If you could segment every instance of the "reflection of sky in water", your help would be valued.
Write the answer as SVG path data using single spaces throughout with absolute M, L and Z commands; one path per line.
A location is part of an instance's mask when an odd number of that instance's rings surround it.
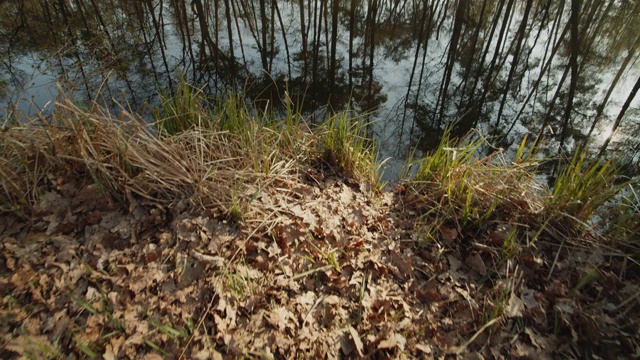
M 381 151 L 383 157 L 406 154 L 409 134 L 412 126 L 413 109 L 407 110 L 408 116 L 404 129 L 400 130 L 405 98 L 415 55 L 416 46 L 415 39 L 402 56 L 388 53 L 390 48 L 386 43 L 377 45 L 374 59 L 374 78 L 382 87 L 382 91 L 387 97 L 387 101 L 381 104 L 373 120 Z M 55 84 L 56 76 L 49 71 L 41 71 L 37 69 L 38 60 L 24 56 L 12 60 L 23 81 L 16 85 L 14 91 L 4 99 L 0 113 L 4 118 L 8 104 L 15 104 L 20 112 L 31 116 L 45 108 L 50 111 L 54 100 L 58 94 Z M 437 100 L 450 40 L 450 34 L 453 21 L 449 20 L 444 22 L 438 37 L 433 36 L 428 40 L 427 63 L 420 92 L 420 104 L 433 107 Z M 522 91 L 516 98 L 510 93 L 500 121 L 509 124 L 519 111 L 526 91 L 532 87 L 545 61 L 544 56 L 548 49 L 546 40 L 552 32 L 550 21 L 545 26 L 538 41 L 534 42 L 533 36 L 529 37 L 523 52 L 531 51 L 530 65 L 522 78 Z M 593 76 L 598 78 L 589 99 L 582 99 L 582 108 L 576 110 L 576 128 L 586 128 L 595 114 L 595 108 L 604 96 L 622 60 L 618 59 L 612 64 L 596 72 L 591 68 L 586 68 L 580 76 Z M 246 60 L 248 69 L 257 77 L 264 75 L 257 40 L 245 21 L 239 21 L 239 30 L 234 23 L 232 30 L 234 53 L 239 62 Z M 620 81 L 605 108 L 605 118 L 595 130 L 594 143 L 603 143 L 607 132 L 634 84 L 638 68 L 627 72 Z M 174 73 L 169 74 L 174 81 L 182 70 L 188 74 L 194 65 L 183 61 L 183 51 L 180 33 L 168 15 L 165 20 L 164 42 L 169 66 Z M 525 108 L 523 115 L 538 123 L 543 102 L 548 101 L 556 91 L 555 87 L 564 69 L 566 58 L 558 56 L 551 67 L 555 69 L 545 75 L 543 83 L 549 82 L 551 86 L 529 102 Z M 302 49 L 300 32 L 299 11 L 296 4 L 281 2 L 280 9 L 285 24 L 285 31 L 291 58 Z M 127 74 L 135 92 L 139 100 L 153 104 L 151 92 L 155 91 L 152 76 L 134 71 Z M 348 22 L 340 21 L 336 54 L 343 72 L 341 76 L 346 76 L 349 44 Z M 283 34 L 276 21 L 277 28 L 273 35 L 277 44 L 278 51 L 273 61 L 273 76 L 288 73 Z M 129 92 L 121 79 L 110 77 L 106 82 L 108 90 L 102 95 L 106 98 L 117 97 L 120 91 Z M 516 11 L 510 21 L 510 26 L 502 47 L 512 43 L 521 20 L 521 13 Z M 447 94 L 450 99 L 463 71 L 458 61 L 454 66 L 450 87 Z M 518 122 L 510 136 L 516 142 L 534 126 Z M 228 53 L 229 46 L 226 26 L 216 37 L 222 51 Z M 88 60 L 84 66 L 87 71 L 94 74 L 109 71 L 98 69 L 99 61 Z M 417 88 L 422 58 L 421 54 L 410 92 L 410 103 Z M 500 71 L 500 76 L 505 79 L 513 60 L 509 55 Z M 457 109 L 453 106 L 459 99 L 453 99 L 446 111 L 448 117 L 455 118 Z M 301 75 L 301 63 L 294 61 L 291 66 L 294 78 Z M 97 91 L 101 85 L 100 75 L 88 86 L 91 92 Z M 495 121 L 498 109 L 497 102 L 493 101 L 488 117 Z M 354 41 L 354 49 L 362 49 L 364 39 L 358 36 Z M 162 61 L 156 48 L 154 59 L 158 70 Z M 637 96 L 629 110 L 637 109 L 640 104 L 640 96 Z M 322 53 L 330 51 L 321 35 L 321 49 Z M 489 127 L 479 123 L 480 132 L 486 133 Z M 310 42 L 314 34 L 314 28 L 307 29 Z M 353 66 L 360 67 L 362 59 L 356 58 Z M 493 56 L 494 49 L 490 49 L 486 62 Z M 562 101 L 557 101 L 556 108 L 560 109 L 564 106 Z M 628 112 L 626 116 L 631 120 L 638 117 Z M 170 12 L 169 4 L 165 3 L 165 14 Z M 87 99 L 86 95 L 74 94 L 80 99 Z M 427 133 L 422 140 L 432 141 Z M 358 79 L 354 84 L 357 89 L 361 84 Z M 319 62 L 327 62 L 324 54 Z M 484 86 L 482 78 L 477 88 Z M 619 131 L 614 135 L 614 140 L 620 136 Z M 239 49 L 241 35 L 243 50 Z M 397 63 L 389 55 L 400 59 Z M 166 74 L 161 74 L 160 79 L 165 79 Z M 630 65 L 628 69 L 634 69 L 636 65 Z M 402 131 L 403 139 L 397 138 Z M 141 62 L 148 62 L 147 56 Z
M 52 110 L 53 102 L 59 93 L 56 87 L 56 76 L 50 74 L 45 63 L 39 61 L 32 57 L 26 56 L 22 56 L 17 58 L 12 59 L 12 72 L 13 76 L 6 74 L 7 80 L 9 83 L 9 88 L 5 97 L 1 99 L 2 103 L 0 107 L 0 115 L 4 120 L 10 112 L 19 115 L 20 120 L 26 116 L 30 117 L 38 113 L 45 115 Z

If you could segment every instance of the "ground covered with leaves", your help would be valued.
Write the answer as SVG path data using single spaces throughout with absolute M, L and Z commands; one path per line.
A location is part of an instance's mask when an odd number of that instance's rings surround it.
M 30 179 L 22 189 L 18 181 L 5 180 L 4 210 L 0 221 L 0 358 L 158 358 L 214 359 L 229 358 L 480 358 L 636 358 L 640 356 L 639 271 L 633 257 L 622 254 L 591 232 L 564 225 L 566 218 L 542 216 L 537 198 L 498 176 L 506 190 L 489 195 L 515 193 L 492 206 L 480 196 L 499 185 L 463 177 L 476 190 L 465 205 L 443 214 L 453 193 L 406 179 L 382 191 L 342 160 L 345 148 L 326 146 L 301 162 L 294 151 L 261 154 L 272 162 L 257 164 L 240 137 L 202 129 L 167 138 L 147 137 L 121 124 L 32 130 L 20 126 L 2 133 L 4 156 L 1 168 L 5 176 Z M 104 124 L 103 114 L 80 111 L 68 104 L 65 114 Z M 154 162 L 140 154 L 166 157 Z M 301 142 L 307 145 L 319 142 L 314 138 Z M 295 143 L 309 135 L 302 131 Z M 185 161 L 187 151 L 197 155 Z M 472 209 L 485 207 L 475 216 Z

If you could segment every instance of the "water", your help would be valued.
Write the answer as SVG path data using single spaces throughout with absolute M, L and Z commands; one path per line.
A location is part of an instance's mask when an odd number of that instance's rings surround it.
M 5 71 L 0 76 L 3 118 L 49 112 L 60 89 L 80 102 L 116 100 L 144 113 L 158 102 L 157 93 L 172 94 L 180 76 L 214 98 L 230 90 L 242 91 L 258 109 L 279 109 L 286 91 L 311 122 L 318 121 L 328 112 L 350 107 L 366 115 L 383 157 L 394 157 L 388 178 L 392 178 L 408 152 L 431 150 L 448 124 L 460 135 L 474 127 L 490 138 L 496 148 L 511 149 L 526 133 L 546 136 L 543 145 L 545 155 L 565 154 L 584 144 L 596 155 L 616 158 L 627 172 L 637 173 L 640 144 L 636 136 L 640 122 L 640 97 L 633 92 L 640 79 L 638 60 L 640 41 L 640 3 L 627 1 L 488 1 L 436 1 L 326 0 L 310 1 L 224 0 L 215 1 L 61 0 L 54 1 L 8 0 L 0 4 L 0 48 Z

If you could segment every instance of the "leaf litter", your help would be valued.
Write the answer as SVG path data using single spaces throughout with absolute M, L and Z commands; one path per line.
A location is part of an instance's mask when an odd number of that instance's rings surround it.
M 2 332 L 3 356 L 74 357 L 101 356 L 106 359 L 142 357 L 215 359 L 240 356 L 277 358 L 446 357 L 455 354 L 480 357 L 537 358 L 563 353 L 581 357 L 588 342 L 594 353 L 633 357 L 638 354 L 637 325 L 619 328 L 619 315 L 637 316 L 632 304 L 622 304 L 622 283 L 611 283 L 604 268 L 598 270 L 597 281 L 577 291 L 572 269 L 598 261 L 581 249 L 585 262 L 567 256 L 557 261 L 554 280 L 544 281 L 544 271 L 514 270 L 527 278 L 521 284 L 508 284 L 504 274 L 491 274 L 483 256 L 475 250 L 463 259 L 455 248 L 448 248 L 442 257 L 442 248 L 456 241 L 452 230 L 443 231 L 443 245 L 422 243 L 411 240 L 419 221 L 407 228 L 412 219 L 398 204 L 398 195 L 364 193 L 331 176 L 319 185 L 300 183 L 295 196 L 263 195 L 256 200 L 275 210 L 271 231 L 255 233 L 250 224 L 231 224 L 206 212 L 195 214 L 184 212 L 172 218 L 161 204 L 132 212 L 110 199 L 102 199 L 92 185 L 85 185 L 70 199 L 55 189 L 42 197 L 38 215 L 27 224 L 6 216 L 2 221 Z M 599 307 L 595 301 L 607 301 L 608 307 Z M 73 229 L 60 224 L 74 220 Z M 102 207 L 90 204 L 101 199 Z
M 251 201 L 238 203 L 243 220 L 235 222 L 216 202 L 195 204 L 185 195 L 178 202 L 156 201 L 134 190 L 116 199 L 91 182 L 91 175 L 51 174 L 30 218 L 7 215 L 0 218 L 0 358 L 164 358 L 173 359 L 273 358 L 284 359 L 321 358 L 587 358 L 636 358 L 640 356 L 638 274 L 629 272 L 603 250 L 558 241 L 551 236 L 539 238 L 533 247 L 510 239 L 508 227 L 471 228 L 433 218 L 420 207 L 427 197 L 400 190 L 377 193 L 337 174 L 310 169 L 243 192 Z M 433 223 L 442 225 L 432 232 Z

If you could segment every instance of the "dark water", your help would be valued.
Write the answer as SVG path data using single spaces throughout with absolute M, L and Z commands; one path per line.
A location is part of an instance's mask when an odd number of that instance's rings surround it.
M 307 116 L 308 122 L 318 121 L 329 112 L 349 107 L 367 115 L 383 156 L 403 159 L 411 149 L 426 151 L 434 146 L 446 125 L 453 124 L 453 131 L 461 135 L 473 127 L 489 137 L 496 148 L 517 144 L 525 133 L 544 135 L 543 149 L 548 156 L 571 152 L 578 146 L 586 146 L 594 156 L 614 157 L 629 173 L 637 173 L 640 150 L 640 95 L 636 96 L 640 82 L 640 1 L 537 0 L 361 1 L 192 0 L 6 0 L 0 3 L 0 45 L 1 53 L 0 92 L 4 118 L 50 112 L 59 87 L 79 101 L 118 102 L 144 113 L 158 101 L 157 93 L 173 94 L 181 77 L 214 98 L 232 90 L 241 90 L 257 109 L 278 110 L 287 95 Z

